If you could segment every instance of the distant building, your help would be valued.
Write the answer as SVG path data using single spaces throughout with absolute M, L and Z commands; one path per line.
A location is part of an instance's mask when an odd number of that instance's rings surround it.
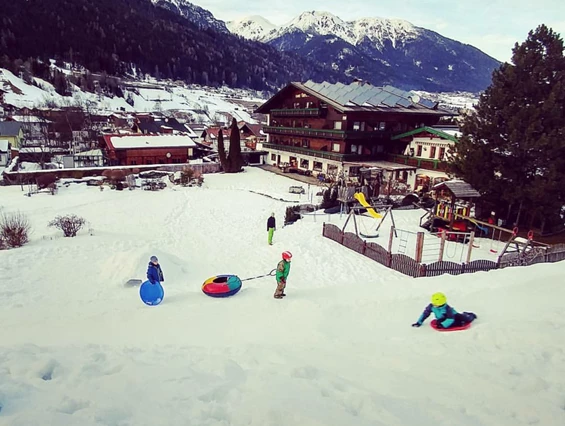
M 0 167 L 6 167 L 9 163 L 11 159 L 11 147 L 9 141 L 5 139 L 0 139 Z
M 405 152 L 401 155 L 393 156 L 392 160 L 401 164 L 409 164 L 417 167 L 416 174 L 410 178 L 409 184 L 417 191 L 421 190 L 426 191 L 430 189 L 435 185 L 449 179 L 449 177 L 446 172 L 447 168 L 447 155 L 457 142 L 461 134 L 456 126 L 451 126 L 439 127 L 441 126 L 428 127 L 424 126 L 392 137 L 392 140 L 401 141 L 407 143 Z
M 189 136 L 175 135 L 145 135 L 141 134 L 137 135 L 103 135 L 101 138 L 101 147 L 108 165 L 142 165 L 186 163 L 195 156 L 196 143 Z
M 10 144 L 13 149 L 20 149 L 24 136 L 23 128 L 21 123 L 10 121 L 0 121 L 0 140 L 7 140 Z

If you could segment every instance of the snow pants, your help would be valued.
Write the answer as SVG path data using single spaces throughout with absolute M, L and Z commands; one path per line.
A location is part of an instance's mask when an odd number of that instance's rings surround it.
M 473 313 L 469 312 L 465 312 L 461 313 L 458 313 L 454 315 L 454 321 L 449 328 L 456 327 L 460 327 L 465 325 L 473 321 L 476 317 L 477 316 Z
M 269 245 L 272 245 L 273 236 L 274 234 L 275 228 L 269 228 L 268 231 L 268 241 Z
M 284 290 L 286 286 L 286 281 L 283 279 L 279 280 L 281 281 L 277 281 L 277 285 L 275 293 L 274 292 L 274 297 L 282 296 L 283 293 L 284 295 Z

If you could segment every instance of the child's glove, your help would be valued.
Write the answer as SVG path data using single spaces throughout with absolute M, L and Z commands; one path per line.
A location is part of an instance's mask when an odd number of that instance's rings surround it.
M 423 324 L 417 322 L 415 323 L 414 324 L 413 322 L 412 327 L 419 327 Z

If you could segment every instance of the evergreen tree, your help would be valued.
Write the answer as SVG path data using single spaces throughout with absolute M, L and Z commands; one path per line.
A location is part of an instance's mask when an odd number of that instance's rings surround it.
M 229 173 L 237 173 L 242 171 L 242 165 L 244 164 L 241 153 L 240 138 L 240 132 L 237 121 L 234 117 L 232 120 L 230 138 L 229 155 L 228 159 L 229 167 Z
M 496 208 L 499 217 L 506 215 L 507 219 L 530 227 L 537 217 L 543 227 L 548 217 L 556 217 L 565 201 L 565 71 L 564 44 L 559 35 L 544 25 L 540 25 L 535 31 L 531 30 L 525 43 L 515 45 L 511 64 L 506 63 L 493 73 L 493 80 L 491 85 L 480 98 L 475 112 L 465 118 L 462 128 L 463 135 L 451 158 L 452 171 L 480 191 L 491 207 Z
M 229 166 L 226 154 L 225 149 L 223 138 L 223 133 L 222 129 L 220 129 L 218 135 L 218 150 L 220 162 L 221 166 L 224 171 L 224 172 L 228 172 Z

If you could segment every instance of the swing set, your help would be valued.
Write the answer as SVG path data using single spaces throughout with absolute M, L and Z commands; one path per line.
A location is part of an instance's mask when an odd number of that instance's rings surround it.
M 396 227 L 391 205 L 371 205 L 364 203 L 360 206 L 355 206 L 351 207 L 347 218 L 342 230 L 343 233 L 352 217 L 356 235 L 365 238 L 370 239 L 379 237 L 379 230 L 389 213 L 395 230 L 395 236 L 397 236 Z M 368 231 L 365 222 L 362 220 L 358 221 L 361 223 L 364 232 L 359 231 L 357 216 L 364 217 L 381 218 L 374 232 Z M 370 216 L 360 213 L 360 210 L 364 210 L 366 209 Z M 382 209 L 385 208 L 384 215 L 375 212 Z

